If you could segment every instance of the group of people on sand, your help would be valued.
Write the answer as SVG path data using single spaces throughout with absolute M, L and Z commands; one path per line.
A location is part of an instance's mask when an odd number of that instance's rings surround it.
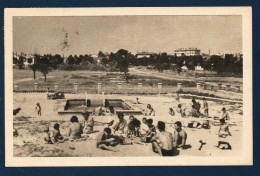
M 61 126 L 57 123 L 54 124 L 53 128 L 54 129 L 50 131 L 48 126 L 44 127 L 43 131 L 44 133 L 44 142 L 47 144 L 61 143 L 67 140 L 69 140 L 73 141 L 79 139 L 84 135 L 90 134 L 90 133 L 94 132 L 94 118 L 90 116 L 91 115 L 87 112 L 82 113 L 84 120 L 81 124 L 79 121 L 77 116 L 72 116 L 70 120 L 70 124 L 67 132 L 67 136 L 65 137 L 61 135 L 59 127 Z
M 195 97 L 193 97 L 192 100 L 191 108 L 190 109 L 182 107 L 182 104 L 178 104 L 176 111 L 182 117 L 189 117 L 189 116 L 197 118 L 202 117 L 208 117 L 209 115 L 209 110 L 208 103 L 204 97 L 203 100 L 202 109 L 204 110 L 203 114 L 200 110 L 201 108 L 201 104 L 195 100 Z M 174 108 L 169 108 L 169 113 L 171 116 L 175 116 L 176 115 L 174 110 L 172 109 Z
M 142 123 L 132 115 L 129 116 L 129 120 L 128 124 L 125 118 L 123 113 L 118 113 L 118 121 L 112 128 L 106 127 L 100 134 L 97 139 L 97 143 L 96 144 L 97 148 L 106 150 L 115 151 L 113 147 L 119 144 L 124 145 L 129 144 L 133 144 L 128 142 L 128 139 L 139 138 L 141 143 L 137 142 L 137 144 L 148 143 L 152 143 L 152 151 L 156 152 L 161 156 L 174 156 L 174 148 L 184 148 L 186 143 L 187 134 L 182 128 L 182 123 L 178 121 L 174 123 L 175 129 L 173 134 L 165 131 L 165 122 L 158 121 L 156 128 L 153 124 L 153 119 L 149 119 L 145 118 L 142 119 Z

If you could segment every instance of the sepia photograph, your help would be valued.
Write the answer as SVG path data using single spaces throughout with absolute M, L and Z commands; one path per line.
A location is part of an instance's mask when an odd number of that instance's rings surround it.
M 250 7 L 220 7 L 192 8 L 112 8 L 50 9 L 46 8 L 18 9 L 5 9 L 5 109 L 6 166 L 117 166 L 204 165 L 253 165 L 252 86 L 252 13 Z

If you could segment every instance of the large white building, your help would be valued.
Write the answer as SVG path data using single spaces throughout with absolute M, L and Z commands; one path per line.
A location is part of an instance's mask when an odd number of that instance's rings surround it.
M 200 50 L 196 48 L 187 48 L 189 49 L 185 48 L 182 48 L 178 49 L 174 51 L 176 57 L 177 55 L 178 57 L 181 56 L 195 56 L 200 55 Z
M 155 53 L 149 52 L 140 52 L 136 54 L 136 57 L 137 59 L 147 57 L 145 58 L 149 58 L 153 55 L 155 55 Z

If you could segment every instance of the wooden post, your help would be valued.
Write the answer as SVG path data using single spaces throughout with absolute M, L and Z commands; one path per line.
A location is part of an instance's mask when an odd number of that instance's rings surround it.
M 118 89 L 122 89 L 122 83 L 118 83 Z
M 138 88 L 140 89 L 144 88 L 143 87 L 142 83 L 138 83 Z
M 74 91 L 77 92 L 78 90 L 78 83 L 74 83 Z
M 201 83 L 197 83 L 197 91 L 200 91 L 201 87 Z
M 98 83 L 98 88 L 97 86 L 98 92 L 99 95 L 101 91 L 101 83 Z
M 57 90 L 58 90 L 58 83 L 54 83 L 54 89 Z
M 38 82 L 34 83 L 34 86 L 35 90 L 38 90 L 38 83 L 36 83 Z
M 177 83 L 177 91 L 181 91 L 182 89 L 182 83 Z
M 162 89 L 162 83 L 158 83 L 158 89 Z
M 18 84 L 15 84 L 14 86 L 14 90 L 18 91 L 19 89 L 19 88 Z

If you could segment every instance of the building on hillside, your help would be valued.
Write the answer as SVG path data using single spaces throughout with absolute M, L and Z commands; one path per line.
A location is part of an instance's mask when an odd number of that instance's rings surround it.
M 137 59 L 147 57 L 145 58 L 149 58 L 154 55 L 155 55 L 155 53 L 149 52 L 140 52 L 136 54 L 136 57 Z
M 13 53 L 13 58 L 17 60 L 18 61 L 20 57 L 23 57 L 23 60 L 24 66 L 28 66 L 34 64 L 34 56 L 29 54 L 29 55 L 22 53 Z M 14 62 L 13 60 L 13 64 L 17 64 Z
M 177 55 L 177 57 L 184 56 L 195 56 L 200 55 L 200 50 L 196 48 L 187 48 L 189 49 L 183 48 L 179 48 L 181 49 L 178 49 L 174 51 L 176 57 Z
M 195 66 L 195 71 L 204 71 L 204 67 L 203 69 L 200 65 L 196 65 L 198 66 Z

